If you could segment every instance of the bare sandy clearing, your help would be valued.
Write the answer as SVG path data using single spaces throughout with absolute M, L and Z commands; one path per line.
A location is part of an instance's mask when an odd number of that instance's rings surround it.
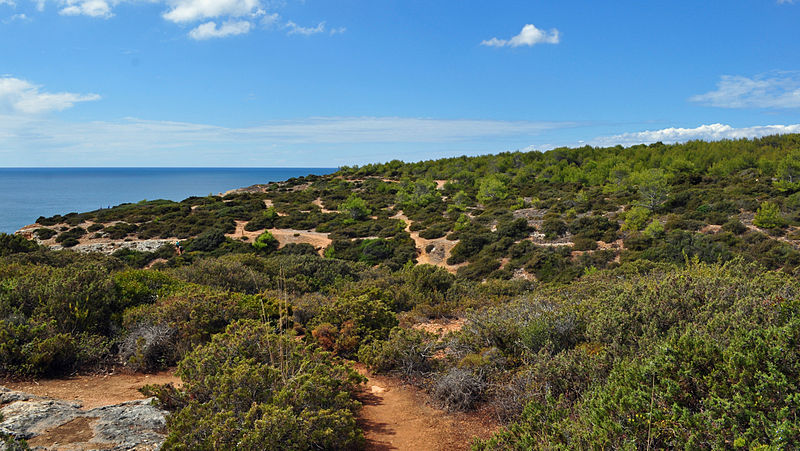
M 102 375 L 90 375 L 80 376 L 64 379 L 51 379 L 35 381 L 17 382 L 0 382 L 0 384 L 12 390 L 21 391 L 39 396 L 81 403 L 85 409 L 93 408 L 146 398 L 137 390 L 146 385 L 172 383 L 178 387 L 182 384 L 181 379 L 174 375 L 175 369 L 165 371 L 153 374 L 136 374 L 118 373 Z

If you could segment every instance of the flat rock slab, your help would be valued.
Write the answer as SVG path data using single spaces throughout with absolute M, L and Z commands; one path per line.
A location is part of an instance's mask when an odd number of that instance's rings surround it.
M 150 399 L 132 401 L 86 410 L 78 403 L 40 397 L 27 393 L 10 390 L 0 386 L 0 411 L 3 420 L 0 424 L 0 433 L 27 440 L 32 449 L 65 450 L 86 450 L 101 449 L 124 450 L 158 450 L 165 439 L 166 427 L 166 412 L 152 405 Z

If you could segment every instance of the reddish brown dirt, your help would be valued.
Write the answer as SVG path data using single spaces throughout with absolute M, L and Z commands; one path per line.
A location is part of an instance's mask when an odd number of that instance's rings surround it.
M 0 384 L 10 389 L 29 393 L 39 396 L 78 402 L 82 404 L 84 408 L 89 409 L 102 406 L 118 404 L 123 402 L 147 398 L 137 390 L 146 385 L 172 383 L 177 386 L 181 386 L 181 380 L 174 373 L 175 369 L 153 374 L 129 374 L 117 373 L 106 375 L 95 375 L 81 376 L 65 379 L 56 379 L 22 382 L 6 382 L 0 381 Z
M 462 318 L 456 319 L 439 319 L 431 321 L 415 324 L 412 328 L 417 330 L 421 330 L 436 335 L 442 336 L 448 333 L 455 332 L 461 330 L 466 322 L 466 320 Z
M 473 437 L 488 438 L 497 427 L 492 421 L 477 414 L 449 413 L 435 408 L 427 404 L 425 395 L 412 387 L 406 386 L 394 379 L 370 374 L 361 366 L 356 366 L 357 370 L 369 379 L 359 397 L 363 405 L 360 415 L 359 423 L 364 430 L 367 440 L 367 450 L 456 450 L 469 449 Z
M 33 448 L 42 447 L 52 450 L 59 450 L 63 449 L 72 451 L 79 450 L 98 450 L 113 449 L 115 445 L 108 443 L 89 442 L 95 436 L 92 426 L 92 424 L 96 418 L 90 418 L 80 417 L 66 423 L 46 431 L 39 435 L 29 440 L 28 443 Z

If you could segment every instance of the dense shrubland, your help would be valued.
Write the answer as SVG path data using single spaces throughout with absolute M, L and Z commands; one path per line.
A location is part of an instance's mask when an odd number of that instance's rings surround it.
M 35 237 L 68 247 L 94 234 L 111 239 L 179 238 L 185 252 L 179 256 L 169 244 L 153 252 L 122 250 L 109 256 L 50 250 L 16 236 L 0 235 L 0 375 L 12 378 L 53 377 L 119 365 L 138 371 L 155 371 L 178 364 L 184 388 L 149 387 L 174 414 L 170 417 L 167 449 L 258 448 L 261 443 L 283 443 L 287 448 L 347 449 L 362 444 L 353 393 L 360 379 L 342 359 L 358 360 L 374 371 L 396 375 L 424 389 L 438 406 L 452 410 L 485 409 L 505 425 L 493 438 L 473 444 L 476 449 L 795 448 L 800 444 L 797 419 L 800 372 L 797 268 L 800 264 L 800 137 L 792 135 L 751 140 L 607 148 L 583 148 L 343 168 L 332 176 L 299 178 L 220 196 L 194 197 L 181 202 L 153 201 L 39 219 Z M 310 244 L 278 245 L 275 228 L 327 233 L 332 242 L 321 254 Z M 461 329 L 440 336 L 411 327 L 431 319 L 461 318 Z M 415 264 L 420 256 L 448 239 L 452 247 L 439 266 Z M 237 223 L 258 238 L 249 243 L 232 235 Z M 418 249 L 413 234 L 430 241 L 429 249 Z

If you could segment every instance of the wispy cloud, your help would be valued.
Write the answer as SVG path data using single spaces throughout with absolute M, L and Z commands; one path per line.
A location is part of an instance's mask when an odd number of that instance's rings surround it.
M 0 0 L 0 5 L 7 5 L 15 8 L 16 4 L 13 0 Z
M 657 142 L 671 143 L 695 140 L 705 140 L 714 141 L 718 140 L 750 138 L 781 134 L 800 133 L 800 124 L 784 125 L 771 125 L 735 128 L 728 125 L 716 123 L 716 124 L 701 125 L 695 128 L 666 128 L 657 130 L 627 133 L 616 135 L 596 138 L 591 144 L 603 146 L 622 145 L 645 144 Z
M 189 162 L 208 165 L 276 164 L 315 165 L 353 164 L 353 149 L 363 149 L 366 161 L 396 157 L 398 153 L 379 154 L 377 149 L 399 149 L 407 156 L 420 149 L 453 149 L 461 155 L 466 147 L 479 143 L 503 142 L 510 137 L 522 142 L 551 130 L 574 126 L 574 123 L 521 121 L 465 120 L 389 117 L 328 117 L 266 122 L 254 127 L 224 127 L 206 124 L 132 119 L 70 123 L 55 119 L 27 118 L 0 114 L 0 162 L 16 165 L 66 164 L 111 165 L 135 165 L 143 161 L 151 165 L 185 165 Z M 489 150 L 506 150 L 505 144 L 501 149 L 484 147 L 484 153 Z
M 795 3 L 795 0 L 777 0 L 777 3 L 780 4 L 791 4 Z
M 189 36 L 193 39 L 198 40 L 204 40 L 214 38 L 219 38 L 237 35 L 245 34 L 249 32 L 252 26 L 250 22 L 246 21 L 229 21 L 225 22 L 219 26 L 213 21 L 211 21 L 200 25 L 189 32 Z
M 297 34 L 307 36 L 325 32 L 325 22 L 320 22 L 317 26 L 313 27 L 304 27 L 299 25 L 292 21 L 288 21 L 285 26 L 288 30 L 287 33 L 289 35 L 293 35 Z
M 6 19 L 3 20 L 2 23 L 7 24 L 15 22 L 27 22 L 32 20 L 24 13 L 18 13 L 20 14 L 15 14 Z
M 481 42 L 481 45 L 493 47 L 508 47 L 531 46 L 542 43 L 553 44 L 558 44 L 560 41 L 560 32 L 555 28 L 548 31 L 542 30 L 531 24 L 526 24 L 519 34 L 509 39 L 499 39 L 495 37 Z
M 100 96 L 96 94 L 55 93 L 41 92 L 41 87 L 22 79 L 7 77 L 0 77 L 0 111 L 27 114 L 37 114 L 63 110 L 72 107 L 75 103 L 98 100 Z
M 723 75 L 717 85 L 717 89 L 704 94 L 693 96 L 688 100 L 716 107 L 729 108 L 800 108 L 800 72 L 773 72 L 766 74 L 762 74 L 752 77 Z

